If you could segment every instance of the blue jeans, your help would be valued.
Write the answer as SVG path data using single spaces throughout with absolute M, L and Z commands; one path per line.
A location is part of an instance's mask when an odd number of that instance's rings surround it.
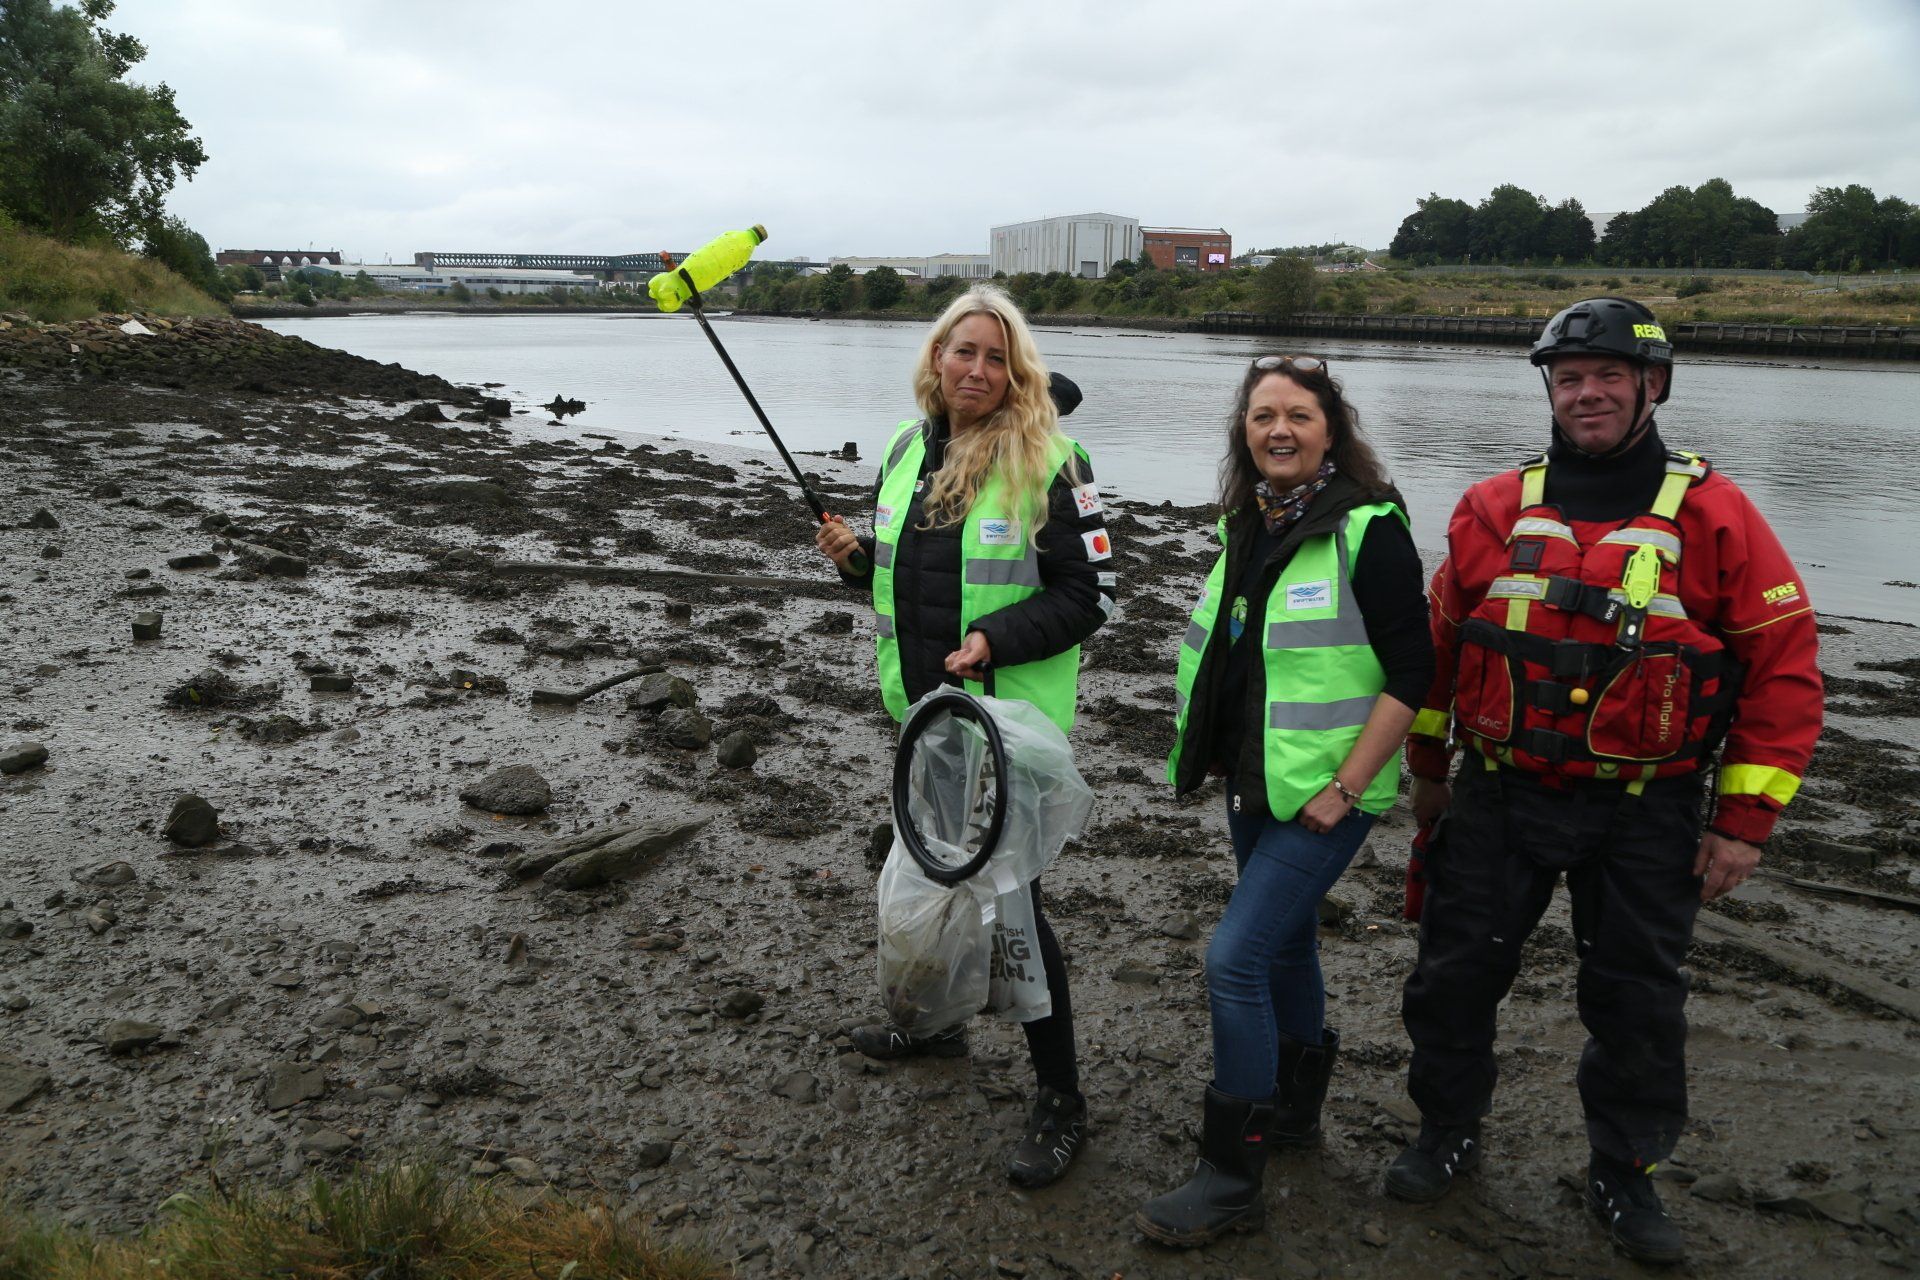
M 1266 1099 L 1275 1091 L 1280 1035 L 1311 1046 L 1321 1044 L 1324 1019 L 1324 984 L 1318 958 L 1318 909 L 1320 900 L 1342 874 L 1372 827 L 1375 816 L 1354 810 L 1330 832 L 1316 835 L 1297 821 L 1277 822 L 1269 814 L 1243 815 L 1232 812 L 1230 790 L 1228 821 L 1240 878 L 1207 950 L 1206 965 L 1215 1055 L 1214 1087 L 1222 1093 L 1245 1099 Z

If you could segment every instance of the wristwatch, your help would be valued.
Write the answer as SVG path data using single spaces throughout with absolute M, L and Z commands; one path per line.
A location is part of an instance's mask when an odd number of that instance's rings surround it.
M 1331 780 L 1332 787 L 1351 805 L 1357 806 L 1362 796 L 1347 788 L 1336 775 Z

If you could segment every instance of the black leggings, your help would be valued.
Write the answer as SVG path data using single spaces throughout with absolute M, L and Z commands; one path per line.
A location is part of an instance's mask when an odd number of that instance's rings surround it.
M 1037 938 L 1051 1002 L 1051 1013 L 1045 1018 L 1022 1024 L 1038 1085 L 1071 1094 L 1079 1093 L 1076 1054 L 1065 960 L 1057 939 L 1041 908 L 1040 886 L 1037 879 L 1031 883 Z

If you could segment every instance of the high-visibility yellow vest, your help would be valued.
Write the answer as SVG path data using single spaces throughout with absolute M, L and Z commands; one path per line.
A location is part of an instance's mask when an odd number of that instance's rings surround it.
M 1356 742 L 1385 684 L 1385 672 L 1374 653 L 1352 589 L 1352 566 L 1370 521 L 1388 514 L 1405 522 L 1405 515 L 1395 503 L 1376 502 L 1349 509 L 1334 529 L 1302 540 L 1272 588 L 1258 632 L 1265 678 L 1265 718 L 1261 738 L 1268 810 L 1277 821 L 1291 820 L 1308 800 L 1325 788 Z M 1189 696 L 1226 602 L 1226 524 L 1223 518 L 1217 531 L 1223 548 L 1208 577 L 1181 646 L 1176 675 L 1176 741 L 1166 772 L 1172 783 L 1185 745 Z M 1390 808 L 1398 792 L 1398 753 L 1364 788 L 1358 807 L 1375 815 Z M 1224 640 L 1215 661 L 1225 661 Z
M 975 620 L 1038 594 L 1043 589 L 1037 550 L 997 472 L 989 476 L 964 519 L 962 534 L 961 628 L 954 640 L 957 649 Z M 925 439 L 919 419 L 900 424 L 883 461 L 874 525 L 873 586 L 877 667 L 884 703 L 896 721 L 903 720 L 909 705 L 895 632 L 895 551 L 912 503 L 925 452 Z M 1029 701 L 1067 732 L 1075 719 L 1080 651 L 1079 645 L 1057 655 L 1021 665 L 994 668 L 994 696 Z M 1071 456 L 1087 457 L 1078 442 L 1058 435 L 1048 481 Z M 986 692 L 980 682 L 966 681 L 964 689 L 977 695 Z

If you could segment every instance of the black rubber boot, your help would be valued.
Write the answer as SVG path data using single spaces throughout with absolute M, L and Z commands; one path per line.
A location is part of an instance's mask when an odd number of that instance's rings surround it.
M 1647 1172 L 1593 1152 L 1587 1172 L 1586 1198 L 1589 1207 L 1607 1228 L 1614 1245 L 1635 1261 L 1659 1265 L 1680 1263 L 1685 1257 L 1684 1238 L 1679 1228 L 1667 1214 Z
M 1415 1203 L 1429 1203 L 1438 1200 L 1450 1190 L 1456 1177 L 1476 1167 L 1482 1158 L 1479 1126 L 1477 1122 L 1466 1126 L 1442 1127 L 1424 1122 L 1415 1142 L 1400 1153 L 1385 1172 L 1386 1190 L 1399 1199 Z
M 918 1056 L 956 1058 L 967 1054 L 967 1044 L 964 1024 L 928 1037 L 914 1037 L 887 1022 L 856 1027 L 848 1035 L 857 1051 L 878 1061 Z
M 1313 1047 L 1280 1035 L 1275 1099 L 1276 1108 L 1269 1141 L 1276 1147 L 1298 1147 L 1317 1144 L 1321 1137 L 1321 1112 L 1340 1044 L 1338 1031 L 1324 1027 L 1322 1043 Z
M 1229 1231 L 1251 1229 L 1259 1225 L 1264 1213 L 1261 1186 L 1267 1155 L 1267 1138 L 1275 1114 L 1273 1101 L 1235 1098 L 1209 1087 L 1206 1091 L 1200 1153 L 1189 1181 L 1180 1188 L 1147 1201 L 1135 1215 L 1135 1226 L 1150 1239 L 1169 1246 L 1188 1247 L 1204 1246 Z
M 1027 1129 L 1009 1159 L 1007 1169 L 1009 1179 L 1030 1190 L 1049 1185 L 1063 1176 L 1086 1138 L 1087 1106 L 1082 1096 L 1043 1086 L 1039 1091 Z

